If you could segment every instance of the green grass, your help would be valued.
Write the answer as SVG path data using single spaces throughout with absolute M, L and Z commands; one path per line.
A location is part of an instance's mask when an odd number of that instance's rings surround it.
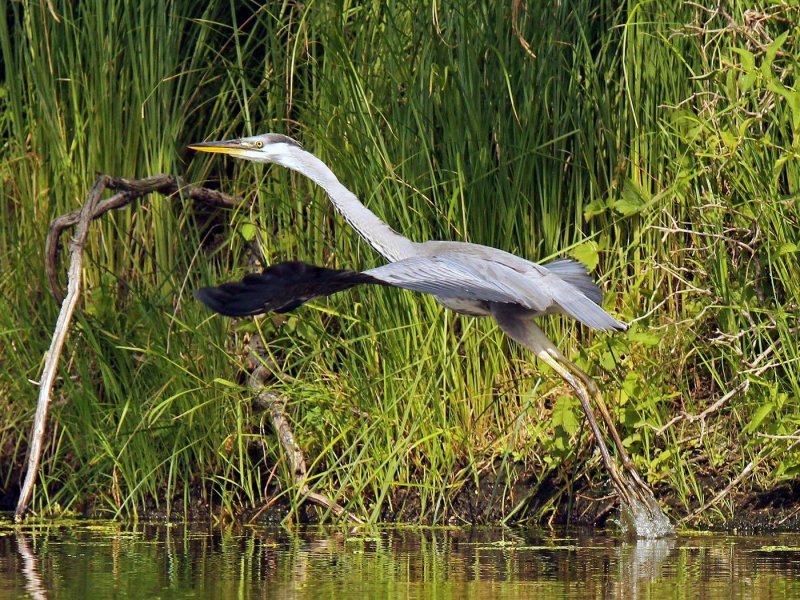
M 685 513 L 707 500 L 756 456 L 764 458 L 742 489 L 768 489 L 795 477 L 800 460 L 791 438 L 800 427 L 796 312 L 800 296 L 797 141 L 800 128 L 800 93 L 795 82 L 800 48 L 792 32 L 800 22 L 796 9 L 764 2 L 758 28 L 734 11 L 735 32 L 724 17 L 681 3 L 560 2 L 519 13 L 518 29 L 536 56 L 526 52 L 512 30 L 510 5 L 211 3 L 54 3 L 60 22 L 39 5 L 0 4 L 0 46 L 5 74 L 0 91 L 0 237 L 3 367 L 0 371 L 0 464 L 9 466 L 0 485 L 11 496 L 23 461 L 42 360 L 58 309 L 46 291 L 41 254 L 48 220 L 80 206 L 97 171 L 134 178 L 168 171 L 246 198 L 238 212 L 209 214 L 180 199 L 152 198 L 93 224 L 84 276 L 86 293 L 63 357 L 35 510 L 88 510 L 132 516 L 147 508 L 182 510 L 199 499 L 236 511 L 265 502 L 265 487 L 293 502 L 298 497 L 273 434 L 242 388 L 246 366 L 241 347 L 255 325 L 210 317 L 188 291 L 251 271 L 253 249 L 270 261 L 295 259 L 354 269 L 380 265 L 380 258 L 337 216 L 321 190 L 291 172 L 186 152 L 186 143 L 276 130 L 297 137 L 384 220 L 414 239 L 460 239 L 491 245 L 537 260 L 572 254 L 587 262 L 607 292 L 607 308 L 635 326 L 625 335 L 592 334 L 561 318 L 543 319 L 547 332 L 566 353 L 600 380 L 639 469 Z M 509 489 L 520 470 L 536 474 L 532 482 L 567 490 L 576 473 L 604 482 L 583 428 L 578 405 L 559 381 L 505 339 L 490 322 L 456 317 L 430 299 L 395 290 L 364 289 L 345 293 L 281 319 L 263 318 L 259 326 L 283 375 L 274 388 L 287 395 L 295 433 L 312 466 L 313 487 L 373 520 L 410 515 L 441 523 L 455 514 L 456 493 L 496 470 L 510 478 L 498 492 L 505 513 L 515 507 Z M 747 387 L 701 421 L 683 419 L 660 431 L 676 415 L 697 415 L 744 381 Z M 517 506 L 514 518 L 541 520 L 557 508 Z M 735 517 L 726 507 L 708 518 Z

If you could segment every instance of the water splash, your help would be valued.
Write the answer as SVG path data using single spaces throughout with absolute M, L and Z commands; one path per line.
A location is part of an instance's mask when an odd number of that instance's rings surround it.
M 624 535 L 641 539 L 658 539 L 674 535 L 674 527 L 653 496 L 651 496 L 644 501 L 632 496 L 631 503 L 623 501 L 620 505 L 620 527 Z

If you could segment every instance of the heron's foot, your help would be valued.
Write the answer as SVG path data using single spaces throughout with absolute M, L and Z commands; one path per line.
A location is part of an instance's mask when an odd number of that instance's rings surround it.
M 674 535 L 674 527 L 655 499 L 652 494 L 638 495 L 630 502 L 621 502 L 620 509 L 620 523 L 623 533 L 641 539 L 655 539 Z
M 662 538 L 674 534 L 674 527 L 655 498 L 650 488 L 640 480 L 626 484 L 626 494 L 620 494 L 620 525 L 624 534 L 643 539 L 651 539 Z

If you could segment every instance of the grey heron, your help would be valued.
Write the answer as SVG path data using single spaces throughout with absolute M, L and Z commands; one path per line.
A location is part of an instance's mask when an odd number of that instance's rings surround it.
M 268 133 L 235 139 L 191 144 L 189 148 L 198 151 L 224 154 L 255 162 L 277 164 L 304 175 L 324 189 L 334 206 L 347 222 L 389 262 L 382 266 L 362 272 L 328 269 L 298 262 L 281 263 L 268 268 L 263 273 L 247 275 L 242 281 L 198 290 L 195 295 L 214 311 L 230 316 L 254 315 L 269 311 L 286 312 L 314 297 L 324 296 L 361 284 L 393 286 L 433 295 L 444 306 L 459 313 L 477 317 L 491 317 L 509 337 L 531 351 L 565 380 L 578 396 L 606 468 L 637 534 L 651 537 L 666 534 L 671 527 L 649 488 L 635 470 L 594 381 L 561 353 L 534 322 L 533 317 L 557 313 L 565 314 L 596 330 L 624 331 L 628 326 L 607 313 L 601 306 L 602 292 L 593 282 L 582 264 L 570 259 L 560 259 L 541 265 L 496 248 L 467 242 L 439 241 L 416 242 L 396 232 L 364 205 L 338 179 L 328 166 L 293 139 L 281 134 Z M 590 400 L 594 400 L 609 431 L 624 469 L 620 470 L 610 454 L 594 414 Z

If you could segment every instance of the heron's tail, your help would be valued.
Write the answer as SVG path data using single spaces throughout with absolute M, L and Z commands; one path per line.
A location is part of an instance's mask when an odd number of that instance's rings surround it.
M 218 287 L 207 287 L 196 290 L 194 295 L 212 310 L 221 314 L 232 317 L 257 315 L 269 311 L 284 313 L 292 310 L 313 298 L 326 296 L 362 284 L 385 284 L 371 276 L 347 270 L 328 269 L 297 261 L 277 263 L 265 269 L 262 273 L 246 275 L 241 281 L 226 283 Z
M 592 280 L 585 265 L 578 261 L 571 259 L 557 259 L 542 265 L 546 268 L 574 286 L 597 305 L 602 305 L 602 301 L 603 295 L 602 291 Z
M 568 259 L 558 259 L 542 265 L 550 271 L 555 274 L 562 280 L 580 291 L 583 295 L 566 293 L 560 294 L 557 298 L 558 303 L 566 313 L 595 329 L 625 331 L 628 325 L 612 317 L 602 307 L 603 294 L 601 289 L 593 282 L 585 266 L 576 260 Z

